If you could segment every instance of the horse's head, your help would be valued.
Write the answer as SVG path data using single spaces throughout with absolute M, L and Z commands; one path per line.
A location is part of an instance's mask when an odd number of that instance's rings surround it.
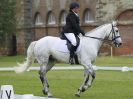
M 116 47 L 120 47 L 122 44 L 122 42 L 119 31 L 117 27 L 117 23 L 116 22 L 112 22 L 111 25 L 111 30 L 109 36 L 108 35 L 109 38 L 115 46 Z

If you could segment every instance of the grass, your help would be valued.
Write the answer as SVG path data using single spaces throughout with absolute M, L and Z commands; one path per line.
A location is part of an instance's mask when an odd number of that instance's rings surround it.
M 133 73 L 131 72 L 125 72 L 125 73 L 118 71 L 96 71 L 96 78 L 91 88 L 81 95 L 80 99 L 132 99 L 133 97 L 133 93 L 132 95 L 133 90 L 132 85 L 133 87 Z M 79 70 L 80 71 L 74 70 L 71 70 L 67 71 L 50 71 L 47 76 L 50 85 L 50 89 L 55 97 L 62 99 L 79 99 L 74 96 L 74 95 L 83 80 L 83 71 Z M 20 94 L 25 94 L 29 93 L 40 96 L 43 96 L 42 91 L 42 86 L 40 80 L 38 76 L 39 76 L 37 71 L 33 71 L 31 72 L 27 72 L 23 74 L 17 75 L 13 72 L 0 72 L 0 85 L 10 84 L 14 86 L 15 92 L 15 93 Z M 133 67 L 132 63 L 133 65 L 132 57 L 112 57 L 114 58 L 108 57 L 98 57 L 96 60 L 95 65 L 106 66 L 126 66 Z M 4 56 L 5 57 L 0 57 L 0 67 L 10 67 L 15 66 L 17 62 L 22 62 L 25 60 L 25 56 L 19 56 L 14 56 L 10 57 Z M 62 66 L 66 66 L 69 64 L 58 64 L 56 65 Z
M 125 73 L 117 71 L 96 71 L 96 78 L 94 82 L 92 87 L 84 93 L 82 93 L 80 99 L 131 99 L 133 98 L 133 93 L 132 95 L 133 90 L 132 85 L 133 87 L 133 73 L 131 72 L 125 72 Z M 74 94 L 75 93 L 82 82 L 83 80 L 83 71 L 79 70 L 79 71 L 68 70 L 70 71 L 50 71 L 47 76 L 50 85 L 50 89 L 55 97 L 62 99 L 78 99 L 80 98 L 75 97 Z M 38 72 L 37 71 L 33 71 L 31 72 L 27 72 L 23 74 L 17 75 L 13 72 L 0 72 L 0 85 L 6 84 L 10 84 L 14 86 L 15 92 L 15 93 L 20 94 L 24 94 L 31 93 L 35 95 L 43 96 L 42 91 L 41 93 L 42 87 L 42 86 L 38 76 Z
M 17 55 L 19 56 L 0 56 L 0 67 L 10 67 L 15 66 L 17 62 L 23 62 L 25 60 L 25 56 L 21 55 Z
M 109 57 L 97 57 L 95 64 L 101 66 L 99 65 L 104 66 L 126 66 L 133 67 L 133 57 L 123 56 L 118 56 L 116 57 L 111 57 L 113 58 Z
M 133 58 L 133 57 L 123 57 L 125 56 L 121 57 L 123 56 L 117 57 L 112 57 L 112 58 L 108 56 L 104 57 L 97 57 L 94 65 L 103 66 L 124 66 L 133 67 L 133 60 L 132 62 Z M 21 63 L 25 60 L 26 56 L 19 55 L 17 56 L 2 56 L 4 57 L 0 56 L 0 67 L 11 67 L 16 66 L 16 63 L 19 62 Z M 61 65 L 66 66 L 69 64 L 56 64 L 59 66 L 63 66 Z M 37 64 L 32 64 L 35 65 L 39 65 Z

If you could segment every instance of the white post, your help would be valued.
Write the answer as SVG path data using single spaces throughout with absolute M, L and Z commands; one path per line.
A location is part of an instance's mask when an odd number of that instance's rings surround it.
M 111 59 L 113 55 L 113 48 L 112 45 L 110 49 L 111 53 Z

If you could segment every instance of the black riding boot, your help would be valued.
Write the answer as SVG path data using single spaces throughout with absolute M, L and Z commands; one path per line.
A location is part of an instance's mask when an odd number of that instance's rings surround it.
M 70 51 L 70 57 L 69 62 L 72 64 L 74 64 L 74 58 L 76 47 L 72 45 L 71 44 Z

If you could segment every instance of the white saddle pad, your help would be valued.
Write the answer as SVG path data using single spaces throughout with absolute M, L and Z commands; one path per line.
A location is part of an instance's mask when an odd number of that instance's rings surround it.
M 69 51 L 67 47 L 67 41 L 65 40 L 60 39 L 60 41 L 59 39 L 57 43 L 56 41 L 55 50 L 62 52 L 67 53 L 69 52 Z M 76 51 L 76 53 L 80 51 L 81 47 L 81 40 L 80 43 Z

